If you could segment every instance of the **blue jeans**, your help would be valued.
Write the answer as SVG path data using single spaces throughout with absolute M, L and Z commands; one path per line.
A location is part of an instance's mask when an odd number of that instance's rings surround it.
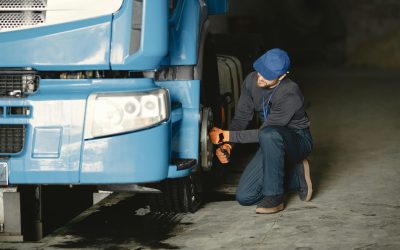
M 284 195 L 285 189 L 293 189 L 298 187 L 298 177 L 295 170 L 294 165 L 300 162 L 308 156 L 312 149 L 312 138 L 309 129 L 293 130 L 286 127 L 276 126 L 268 126 L 261 129 L 259 133 L 259 141 L 260 147 L 244 171 L 240 179 L 236 194 L 237 201 L 242 205 L 254 205 L 266 196 Z

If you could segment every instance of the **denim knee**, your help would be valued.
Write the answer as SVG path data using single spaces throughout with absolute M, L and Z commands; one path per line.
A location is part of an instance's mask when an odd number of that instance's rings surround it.
M 267 126 L 263 128 L 262 128 L 259 133 L 259 142 L 270 142 L 283 139 L 280 133 L 279 132 L 277 127 L 271 126 Z
M 254 204 L 256 202 L 253 199 L 244 193 L 243 193 L 239 191 L 236 194 L 236 199 L 240 205 L 245 206 L 249 206 Z
M 264 197 L 263 196 L 261 193 L 261 190 L 254 190 L 250 188 L 251 189 L 246 189 L 246 187 L 243 188 L 239 185 L 236 192 L 236 199 L 240 205 L 245 206 L 250 206 L 255 204 Z

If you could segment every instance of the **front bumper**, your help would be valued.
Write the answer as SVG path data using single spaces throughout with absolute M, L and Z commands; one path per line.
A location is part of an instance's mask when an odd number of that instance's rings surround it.
M 87 99 L 90 94 L 97 93 L 144 91 L 158 88 L 151 79 L 112 79 L 90 80 L 41 80 L 38 92 L 34 95 L 23 98 L 8 98 L 0 99 L 0 106 L 6 107 L 19 106 L 29 106 L 31 110 L 29 116 L 0 116 L 0 124 L 24 124 L 26 128 L 24 146 L 21 152 L 10 155 L 0 155 L 1 161 L 6 161 L 8 166 L 9 184 L 106 184 L 151 182 L 165 179 L 168 175 L 170 156 L 171 119 L 152 128 L 113 136 L 88 140 L 84 140 L 84 125 Z
M 153 128 L 133 133 L 86 141 L 84 143 L 80 176 L 80 183 L 88 184 L 111 183 L 130 183 L 153 182 L 167 178 L 168 171 L 170 147 L 169 135 L 171 130 L 170 126 L 170 122 L 168 122 Z

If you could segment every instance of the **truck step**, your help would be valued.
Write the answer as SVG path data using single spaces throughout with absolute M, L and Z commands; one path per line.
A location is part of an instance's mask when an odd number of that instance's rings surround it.
M 177 170 L 183 170 L 188 169 L 196 165 L 197 162 L 196 159 L 183 159 L 177 158 L 172 160 L 172 164 L 177 166 Z

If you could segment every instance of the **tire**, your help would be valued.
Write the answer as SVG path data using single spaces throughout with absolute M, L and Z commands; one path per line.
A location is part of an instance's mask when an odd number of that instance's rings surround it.
M 153 187 L 158 189 L 163 193 L 159 194 L 148 194 L 147 197 L 148 203 L 152 212 L 161 212 L 184 213 L 194 213 L 199 209 L 203 202 L 203 190 L 201 178 L 201 174 L 194 172 L 188 176 L 182 178 L 172 179 L 168 179 L 154 185 Z

